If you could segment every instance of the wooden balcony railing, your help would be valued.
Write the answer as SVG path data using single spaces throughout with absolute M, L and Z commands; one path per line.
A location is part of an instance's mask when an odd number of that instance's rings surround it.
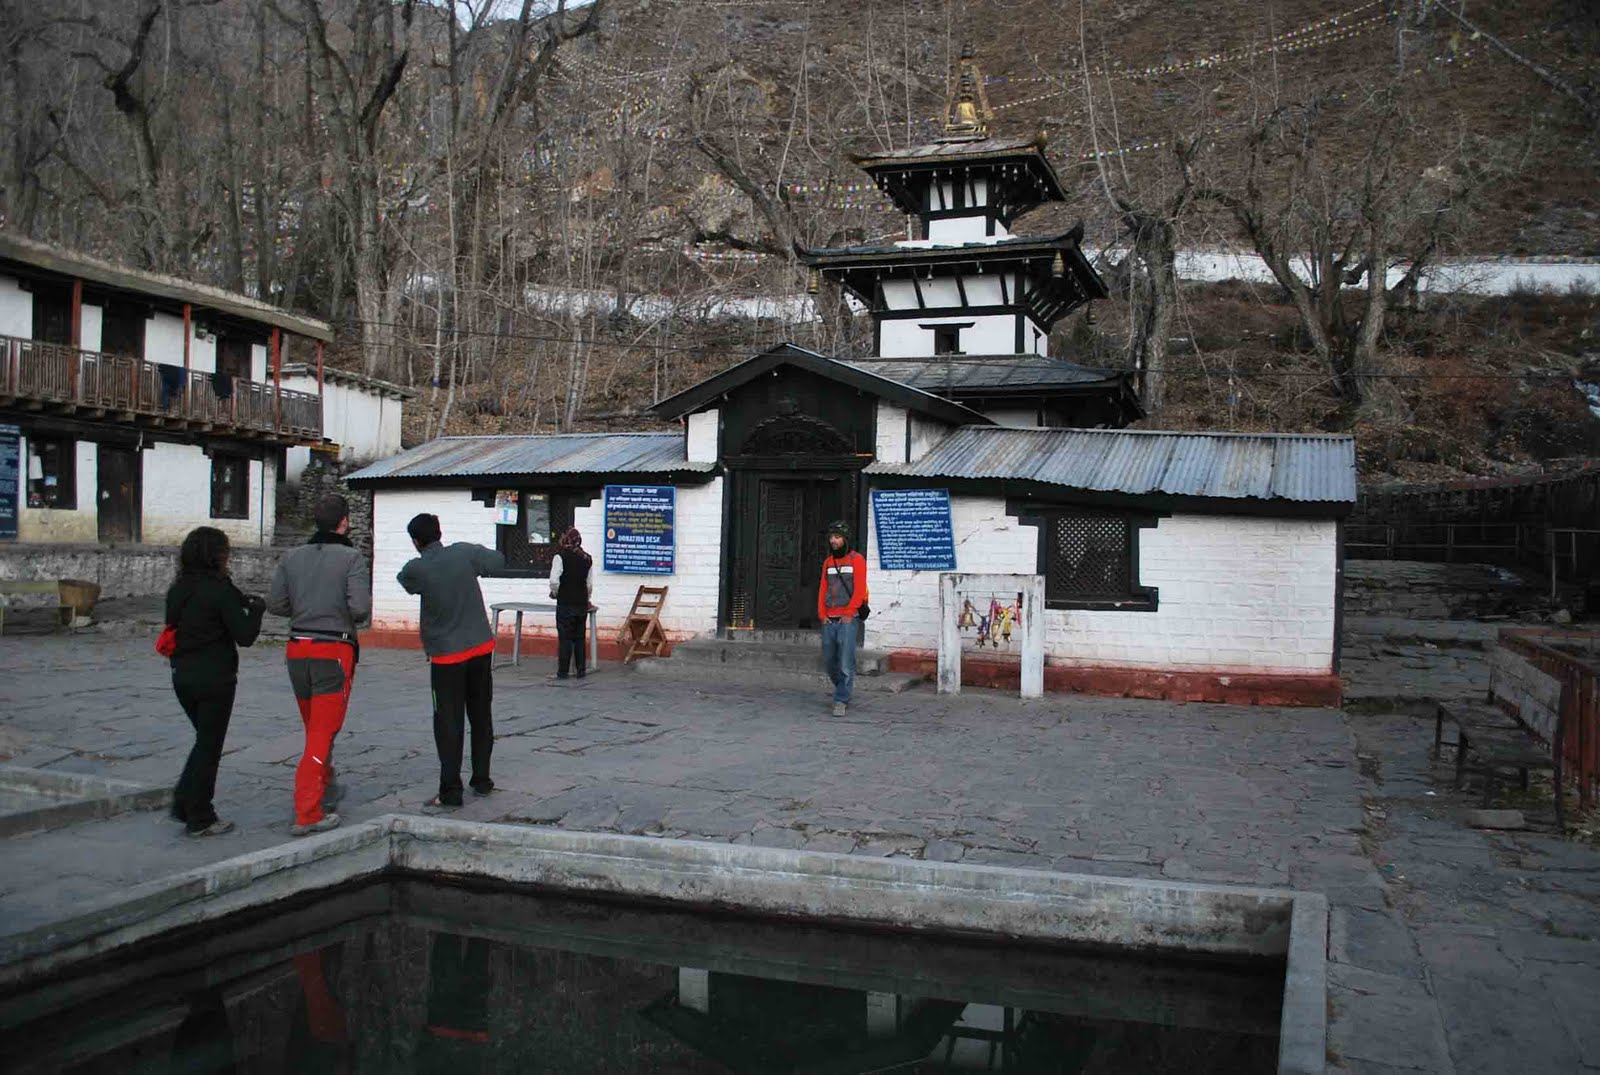
M 38 341 L 0 336 L 0 398 L 98 411 L 118 416 L 153 418 L 193 423 L 227 430 L 306 440 L 321 440 L 321 407 L 318 395 L 290 390 L 276 391 L 272 384 L 237 378 L 216 378 L 213 374 L 170 366 L 163 366 L 129 356 L 94 352 Z

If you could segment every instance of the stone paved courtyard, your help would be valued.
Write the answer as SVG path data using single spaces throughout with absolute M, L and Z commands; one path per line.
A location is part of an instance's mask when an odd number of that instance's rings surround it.
M 757 682 L 648 676 L 607 663 L 584 685 L 548 683 L 549 660 L 497 672 L 495 795 L 468 801 L 463 818 L 1102 874 L 1283 886 L 1326 893 L 1330 900 L 1330 1070 L 1480 1072 L 1600 1070 L 1600 852 L 1541 833 L 1487 833 L 1467 828 L 1462 815 L 1476 798 L 1456 793 L 1429 757 L 1432 721 L 1399 713 L 1188 705 L 1057 695 L 1028 704 L 1000 692 L 865 694 L 846 720 L 828 718 L 825 697 Z M 224 838 L 194 841 L 160 814 L 131 814 L 3 842 L 0 933 L 25 929 L 138 882 L 288 840 L 289 795 L 301 734 L 277 645 L 243 652 L 241 686 L 219 784 L 218 809 L 240 827 Z M 179 770 L 191 736 L 148 639 L 89 634 L 0 641 L 0 753 L 9 763 L 168 784 Z M 417 653 L 379 650 L 365 654 L 336 760 L 348 795 L 340 811 L 351 820 L 416 809 L 436 788 L 425 665 Z M 1386 664 L 1379 646 L 1363 672 L 1387 684 L 1428 672 Z

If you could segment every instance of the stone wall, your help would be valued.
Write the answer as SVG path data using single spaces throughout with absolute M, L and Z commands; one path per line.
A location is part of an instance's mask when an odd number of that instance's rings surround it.
M 164 594 L 176 574 L 178 550 L 176 546 L 73 544 L 0 544 L 0 578 L 30 580 L 78 579 L 100 584 L 102 598 L 139 597 Z M 266 593 L 281 550 L 252 546 L 234 545 L 230 560 L 231 572 L 236 583 L 247 592 Z M 20 596 L 10 599 L 19 607 L 42 603 L 42 599 Z
M 282 485 L 278 505 L 278 542 L 280 546 L 291 546 L 302 543 L 314 530 L 313 510 L 317 500 L 328 493 L 344 496 L 349 503 L 351 523 L 350 538 L 371 564 L 373 553 L 373 504 L 371 491 L 351 490 L 346 478 L 365 464 L 335 461 L 318 452 L 303 471 L 297 486 Z
M 1412 561 L 1348 560 L 1345 572 L 1344 612 L 1348 616 L 1377 616 L 1413 619 L 1468 619 L 1484 616 L 1502 616 L 1545 607 L 1547 599 L 1540 589 L 1509 570 L 1488 565 L 1427 563 Z

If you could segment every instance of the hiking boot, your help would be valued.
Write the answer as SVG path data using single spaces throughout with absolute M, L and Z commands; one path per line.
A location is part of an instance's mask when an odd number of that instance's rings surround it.
M 485 796 L 491 794 L 495 789 L 497 785 L 491 780 L 480 783 L 473 783 L 470 785 L 473 793 L 479 796 Z
M 325 811 L 330 810 L 338 804 L 344 796 L 345 792 L 343 785 L 336 780 L 330 780 L 324 789 L 323 804 Z
M 187 835 L 191 837 L 199 837 L 218 836 L 233 830 L 234 824 L 230 821 L 217 818 L 204 828 L 187 830 Z
M 290 834 L 297 837 L 330 830 L 338 827 L 341 822 L 340 816 L 336 813 L 326 813 L 321 819 L 307 824 L 295 823 L 290 827 Z
M 459 800 L 449 800 L 436 796 L 423 804 L 421 808 L 425 814 L 437 814 L 457 810 L 463 807 L 463 802 Z
M 834 702 L 832 709 L 832 717 L 844 717 L 847 713 L 847 704 L 843 702 Z

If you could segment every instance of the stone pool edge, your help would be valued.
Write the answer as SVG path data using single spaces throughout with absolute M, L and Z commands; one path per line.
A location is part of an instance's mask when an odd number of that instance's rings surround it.
M 85 821 L 107 818 L 127 812 L 162 809 L 171 804 L 170 788 L 157 788 L 121 779 L 77 773 L 48 771 L 20 766 L 0 765 L 0 789 L 33 792 L 52 801 L 30 809 L 0 814 L 0 838 L 37 833 Z
M 1282 956 L 1286 961 L 1278 1072 L 1282 1075 L 1308 1075 L 1325 1071 L 1327 901 L 1321 895 L 1283 890 L 1067 874 L 1035 870 L 862 856 L 390 814 L 357 825 L 241 856 L 150 882 L 41 926 L 0 938 L 0 988 L 11 988 L 169 930 L 199 924 L 292 895 L 394 872 L 480 878 L 587 896 L 620 897 L 782 916 L 820 917 L 839 922 L 1059 942 L 1066 941 L 1237 956 Z

